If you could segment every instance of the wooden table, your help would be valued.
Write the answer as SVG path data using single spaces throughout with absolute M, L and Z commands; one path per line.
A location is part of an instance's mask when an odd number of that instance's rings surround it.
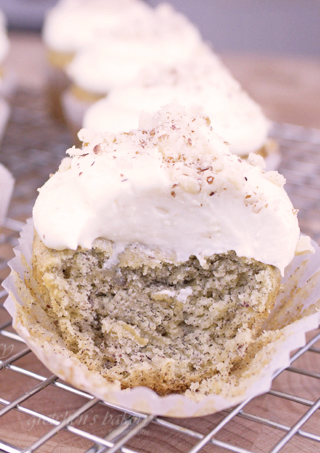
M 70 144 L 71 138 L 63 126 L 54 124 L 41 116 L 43 111 L 42 92 L 45 87 L 45 68 L 44 49 L 38 36 L 16 34 L 12 36 L 12 47 L 8 63 L 16 72 L 19 93 L 14 101 L 14 115 L 4 141 L 0 161 L 4 163 L 17 175 L 16 199 L 10 213 L 12 217 L 23 219 L 29 215 L 37 186 L 55 169 L 63 153 L 60 143 Z M 223 59 L 236 77 L 256 100 L 260 103 L 270 119 L 280 122 L 297 124 L 307 127 L 320 128 L 320 60 L 301 58 L 255 56 L 251 55 L 224 55 Z M 285 430 L 275 430 L 269 423 L 257 423 L 252 419 L 258 417 L 291 427 L 308 410 L 308 404 L 320 398 L 320 354 L 309 352 L 296 361 L 295 366 L 317 373 L 314 378 L 292 372 L 284 372 L 274 381 L 273 392 L 281 391 L 298 396 L 304 404 L 281 398 L 274 393 L 261 396 L 253 400 L 245 409 L 243 416 L 234 418 L 216 437 L 220 442 L 228 443 L 245 451 L 264 453 L 269 452 L 276 441 L 285 435 Z M 221 413 L 206 417 L 187 420 L 168 420 L 147 426 L 138 437 L 134 437 L 128 444 L 132 450 L 142 452 L 164 453 L 189 451 L 199 440 L 199 433 L 205 435 L 217 425 L 227 414 Z M 38 411 L 52 419 L 63 421 L 87 400 L 84 396 L 67 392 L 57 386 L 51 385 L 22 404 L 24 411 Z M 11 411 L 0 420 L 0 440 L 21 448 L 29 446 L 51 429 L 49 424 L 20 411 Z M 121 422 L 122 413 L 98 404 L 73 423 L 73 430 L 80 429 L 102 437 Z M 11 401 L 36 385 L 38 381 L 34 377 L 7 369 L 0 372 L 0 398 Z M 46 452 L 85 452 L 94 443 L 69 431 L 64 431 L 57 436 L 53 437 L 37 451 Z M 302 433 L 295 436 L 282 451 L 288 453 L 313 452 L 320 451 L 320 444 L 305 438 Z M 51 375 L 31 353 L 14 362 L 16 366 L 45 377 Z M 26 347 L 14 339 L 1 337 L 0 352 L 4 360 Z M 302 429 L 320 435 L 320 414 L 318 410 Z M 39 121 L 36 145 L 29 133 L 30 125 L 25 110 L 29 108 L 33 123 Z M 164 423 L 176 423 L 197 433 L 198 439 L 186 434 L 176 432 Z M 57 136 L 57 155 L 53 156 L 36 150 L 56 141 Z M 12 256 L 12 245 L 6 241 L 0 248 L 2 260 Z M 220 446 L 210 444 L 200 451 L 207 452 L 220 452 L 229 451 Z M 9 321 L 9 316 L 1 310 L 1 324 Z M 6 237 L 16 235 L 8 230 L 2 230 Z M 6 267 L 1 270 L 1 279 L 9 272 Z M 316 229 L 310 218 L 310 228 Z M 16 137 L 16 131 L 20 131 L 22 136 Z M 24 100 L 31 105 L 22 106 Z

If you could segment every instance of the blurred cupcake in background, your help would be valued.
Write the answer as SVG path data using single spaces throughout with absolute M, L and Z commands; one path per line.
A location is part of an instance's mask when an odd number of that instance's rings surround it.
M 4 225 L 5 221 L 13 190 L 14 186 L 14 179 L 11 173 L 7 169 L 7 168 L 0 164 L 0 227 Z
M 9 120 L 10 114 L 10 110 L 11 112 L 8 102 L 4 98 L 0 97 L 0 144 L 1 142 L 4 134 Z
M 185 107 L 189 113 L 195 115 L 200 114 L 208 116 L 213 125 L 215 132 L 230 144 L 230 152 L 245 158 L 251 153 L 257 153 L 266 158 L 268 168 L 276 169 L 280 156 L 276 153 L 277 148 L 268 138 L 270 123 L 264 114 L 261 108 L 242 88 L 240 84 L 236 81 L 222 62 L 210 49 L 204 46 L 198 53 L 196 57 L 187 61 L 169 65 L 155 65 L 144 70 L 129 84 L 113 89 L 109 95 L 93 104 L 84 115 L 83 126 L 97 132 L 107 131 L 116 133 L 122 130 L 136 129 L 139 125 L 139 119 L 141 112 L 152 114 L 165 105 L 175 102 Z
M 0 9 L 0 94 L 6 97 L 10 95 L 12 91 L 12 83 L 9 71 L 5 66 L 5 62 L 8 55 L 9 54 L 10 44 L 7 31 L 7 21 L 4 14 Z
M 112 32 L 105 30 L 100 33 L 89 46 L 78 52 L 66 70 L 72 82 L 71 86 L 64 92 L 62 102 L 66 119 L 75 133 L 81 128 L 85 111 L 97 100 L 107 95 L 117 87 L 122 87 L 131 82 L 144 69 L 158 64 L 171 65 L 179 62 L 192 61 L 205 45 L 197 28 L 192 24 L 181 14 L 177 12 L 168 4 L 162 4 L 153 9 L 147 7 L 144 12 L 135 16 L 127 15 L 121 25 L 113 28 Z
M 42 37 L 47 50 L 48 72 L 48 86 L 49 104 L 51 112 L 58 120 L 63 118 L 60 100 L 61 93 L 68 87 L 69 82 L 65 70 L 66 66 L 71 62 L 77 52 L 87 46 L 104 30 L 111 32 L 119 27 L 126 16 L 133 18 L 151 8 L 140 0 L 60 0 L 55 7 L 49 10 L 44 21 Z
M 0 141 L 2 140 L 4 132 L 8 122 L 10 114 L 10 108 L 8 102 L 8 100 L 14 91 L 15 86 L 15 82 L 13 74 L 11 70 L 5 64 L 10 48 L 10 44 L 7 31 L 7 21 L 4 14 L 0 9 Z

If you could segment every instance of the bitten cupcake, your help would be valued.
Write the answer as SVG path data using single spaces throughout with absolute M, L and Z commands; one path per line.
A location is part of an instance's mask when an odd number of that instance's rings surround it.
M 134 17 L 126 16 L 121 26 L 114 29 L 111 33 L 105 32 L 100 33 L 93 43 L 78 53 L 66 70 L 72 82 L 71 87 L 63 94 L 63 105 L 65 116 L 72 130 L 77 133 L 82 126 L 83 116 L 87 108 L 99 99 L 107 95 L 116 87 L 122 87 L 136 77 L 144 68 L 153 66 L 160 63 L 169 65 L 180 62 L 195 59 L 198 53 L 204 45 L 199 32 L 195 26 L 188 21 L 186 17 L 176 11 L 167 4 L 160 4 L 156 9 L 147 9 Z
M 41 189 L 33 211 L 35 233 L 30 291 L 35 295 L 32 303 L 20 308 L 27 311 L 37 309 L 59 344 L 89 372 L 101 376 L 106 386 L 115 385 L 123 389 L 146 385 L 160 395 L 189 392 L 199 396 L 213 393 L 236 374 L 238 367 L 250 359 L 257 344 L 261 345 L 271 340 L 262 327 L 273 306 L 280 287 L 281 274 L 295 256 L 300 234 L 296 212 L 283 188 L 284 178 L 276 172 L 263 172 L 261 157 L 252 155 L 247 163 L 231 153 L 227 144 L 214 131 L 207 117 L 188 114 L 184 109 L 171 105 L 152 116 L 142 117 L 139 129 L 117 134 L 95 134 L 85 130 L 81 134 L 84 144 L 82 149 L 72 148 L 60 168 Z M 31 335 L 37 336 L 36 324 Z
M 47 49 L 48 71 L 48 91 L 51 110 L 53 114 L 56 118 L 62 118 L 62 113 L 60 101 L 60 97 L 62 93 L 69 85 L 69 80 L 65 72 L 65 68 L 72 60 L 77 52 L 90 44 L 100 34 L 102 30 L 112 32 L 113 29 L 121 27 L 122 22 L 126 16 L 133 18 L 151 8 L 142 1 L 138 0 L 60 0 L 55 7 L 50 10 L 45 18 L 43 26 L 43 40 Z
M 154 113 L 162 106 L 174 101 L 185 106 L 190 113 L 207 115 L 210 119 L 216 132 L 229 143 L 231 152 L 245 158 L 252 152 L 262 155 L 268 161 L 268 168 L 275 168 L 279 160 L 277 148 L 268 137 L 270 123 L 265 116 L 260 106 L 246 93 L 217 56 L 206 47 L 192 60 L 168 66 L 156 65 L 143 71 L 128 85 L 112 90 L 110 95 L 96 102 L 86 111 L 83 122 L 83 127 L 98 131 L 118 132 L 137 128 L 141 111 L 149 113 Z

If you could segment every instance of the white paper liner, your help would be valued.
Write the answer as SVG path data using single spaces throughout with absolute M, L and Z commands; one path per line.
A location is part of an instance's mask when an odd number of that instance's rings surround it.
M 0 163 L 0 227 L 3 223 L 8 209 L 12 194 L 14 185 L 14 179 L 10 172 Z M 2 124 L 0 119 L 0 139 L 1 141 L 1 136 Z M 1 111 L 2 101 L 0 98 L 0 116 L 1 118 Z
M 266 167 L 265 170 L 268 171 L 276 170 L 279 168 L 282 158 L 280 150 L 276 141 L 272 139 L 269 139 L 267 143 L 267 149 L 266 147 L 267 154 L 264 158 L 265 163 Z
M 1 144 L 10 116 L 11 110 L 8 103 L 7 103 L 5 99 L 0 98 L 0 142 Z
M 63 92 L 61 98 L 61 102 L 63 113 L 70 131 L 73 135 L 73 136 L 77 138 L 77 134 L 83 126 L 83 121 L 85 113 L 89 107 L 93 104 L 93 100 L 92 102 L 77 98 L 73 93 L 70 88 Z
M 70 86 L 70 81 L 65 72 L 62 68 L 56 67 L 47 62 L 45 66 L 46 82 L 46 88 L 49 111 L 53 118 L 62 122 L 67 122 L 63 111 L 62 102 L 62 98 L 63 92 Z
M 177 394 L 161 397 L 151 390 L 143 387 L 127 390 L 119 390 L 116 385 L 108 384 L 98 373 L 90 371 L 76 359 L 70 356 L 56 340 L 51 342 L 52 335 L 43 329 L 44 334 L 41 338 L 30 335 L 31 324 L 27 329 L 20 307 L 24 304 L 25 291 L 24 276 L 31 265 L 33 230 L 33 224 L 30 219 L 22 232 L 19 246 L 15 248 L 16 257 L 9 262 L 12 272 L 3 284 L 9 295 L 4 305 L 13 318 L 14 327 L 31 349 L 50 370 L 62 379 L 83 390 L 88 392 L 101 399 L 128 409 L 159 415 L 175 417 L 188 417 L 203 416 L 232 407 L 247 399 L 263 393 L 270 389 L 273 375 L 276 371 L 289 365 L 290 352 L 305 345 L 305 333 L 318 327 L 320 322 L 320 277 L 320 248 L 314 243 L 315 254 L 296 257 L 287 269 L 283 280 L 284 288 L 277 300 L 276 306 L 265 324 L 265 328 L 280 328 L 275 341 L 263 347 L 262 354 L 257 354 L 239 383 L 234 383 L 230 388 L 230 397 L 219 394 L 211 394 L 198 401 L 193 400 L 186 396 Z M 35 322 L 45 326 L 45 318 Z
M 3 70 L 4 73 L 0 81 L 0 95 L 4 97 L 6 99 L 10 101 L 11 97 L 13 96 L 17 89 L 17 75 L 14 69 L 9 65 L 5 64 Z

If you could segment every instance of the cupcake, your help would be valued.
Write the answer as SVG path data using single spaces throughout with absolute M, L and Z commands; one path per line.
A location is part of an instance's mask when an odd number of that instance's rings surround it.
M 9 119 L 10 113 L 10 109 L 8 99 L 12 94 L 14 90 L 14 78 L 12 73 L 9 68 L 5 66 L 6 58 L 9 52 L 10 45 L 7 32 L 7 25 L 6 18 L 0 9 L 0 143 L 2 139 Z
M 96 134 L 87 130 L 80 132 L 84 143 L 83 149 L 72 148 L 58 170 L 41 189 L 33 211 L 35 234 L 33 246 L 32 275 L 27 280 L 34 302 L 19 306 L 19 310 L 36 310 L 58 345 L 62 345 L 70 360 L 76 360 L 86 372 L 99 377 L 99 386 L 116 386 L 123 389 L 145 386 L 161 395 L 184 393 L 204 396 L 214 392 L 253 356 L 257 343 L 261 346 L 269 337 L 264 333 L 263 324 L 273 307 L 280 288 L 280 280 L 285 268 L 293 259 L 299 243 L 299 230 L 297 214 L 283 188 L 284 178 L 276 172 L 263 172 L 261 157 L 252 155 L 247 162 L 232 154 L 227 144 L 214 131 L 207 117 L 192 115 L 173 104 L 154 114 L 141 117 L 140 128 L 129 132 Z M 45 341 L 35 324 L 30 331 L 31 337 Z
M 10 117 L 10 111 L 11 113 L 10 107 L 6 99 L 0 97 L 0 144 L 2 140 Z
M 260 154 L 270 162 L 270 167 L 276 167 L 278 159 L 276 148 L 268 138 L 270 124 L 259 105 L 252 100 L 230 73 L 217 56 L 212 53 L 209 49 L 203 48 L 195 59 L 169 66 L 156 65 L 140 73 L 138 77 L 126 86 L 112 90 L 110 95 L 98 101 L 88 108 L 84 116 L 83 126 L 93 130 L 115 132 L 137 128 L 141 111 L 153 113 L 163 106 L 173 101 L 185 106 L 190 113 L 207 115 L 210 119 L 216 132 L 230 144 L 229 150 L 233 153 L 246 159 L 251 152 Z
M 116 87 L 122 87 L 131 81 L 146 67 L 151 67 L 159 63 L 171 65 L 182 61 L 193 60 L 204 44 L 198 31 L 182 14 L 176 12 L 168 4 L 162 4 L 154 9 L 147 9 L 142 13 L 133 17 L 127 16 L 119 27 L 113 29 L 112 33 L 106 32 L 101 32 L 91 45 L 80 51 L 77 54 L 66 70 L 72 83 L 69 89 L 63 95 L 63 105 L 65 116 L 72 130 L 77 133 L 82 126 L 83 116 L 87 108 L 96 101 L 110 93 Z
M 0 221 L 0 225 L 1 227 L 4 223 L 7 213 L 12 194 L 14 185 L 14 180 L 10 172 L 1 164 L 0 165 Z
M 60 101 L 61 93 L 69 86 L 69 80 L 65 73 L 65 68 L 72 60 L 75 54 L 82 49 L 87 46 L 104 30 L 111 32 L 115 28 L 120 27 L 124 17 L 128 16 L 132 18 L 150 8 L 143 2 L 139 0 L 60 0 L 55 7 L 49 10 L 44 20 L 42 36 L 47 50 L 48 72 L 48 91 L 51 111 L 56 118 L 62 118 L 62 113 Z
M 7 21 L 4 14 L 0 9 L 0 96 L 6 98 L 10 96 L 14 90 L 14 78 L 12 73 L 9 68 L 5 66 L 5 62 L 9 52 L 10 46 L 7 30 Z

